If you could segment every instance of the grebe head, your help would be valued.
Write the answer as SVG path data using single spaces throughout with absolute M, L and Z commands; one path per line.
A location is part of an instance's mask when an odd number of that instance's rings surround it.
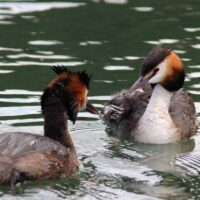
M 153 85 L 158 84 L 162 85 L 163 87 L 169 91 L 175 91 L 181 88 L 183 85 L 185 77 L 185 74 L 182 62 L 179 56 L 171 50 L 166 48 L 156 47 L 151 50 L 151 51 L 145 59 L 141 67 L 140 76 L 138 80 L 137 80 L 131 88 L 136 89 L 148 83 Z
M 85 71 L 79 72 L 73 72 L 71 71 L 67 68 L 63 66 L 53 66 L 51 69 L 59 75 L 51 81 L 46 89 L 46 95 L 43 95 L 41 102 L 42 108 L 43 111 L 44 107 L 44 103 L 43 103 L 48 95 L 48 93 L 51 93 L 51 95 L 54 95 L 61 99 L 61 101 L 64 105 L 66 108 L 68 115 L 69 119 L 74 123 L 75 123 L 77 116 L 78 112 L 81 110 L 86 108 L 87 102 L 87 96 L 89 88 L 89 85 L 91 77 Z M 88 105 L 90 105 L 89 102 Z

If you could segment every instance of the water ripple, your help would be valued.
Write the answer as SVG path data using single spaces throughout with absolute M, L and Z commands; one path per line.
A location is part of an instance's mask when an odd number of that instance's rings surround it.
M 20 119 L 6 120 L 0 120 L 0 122 L 4 124 L 5 126 L 5 124 L 8 125 L 21 124 L 30 123 L 39 122 L 43 122 L 44 121 L 43 118 L 27 118 L 25 119 Z
M 95 80 L 93 81 L 97 82 L 110 83 L 108 84 L 114 83 L 114 81 L 108 80 Z
M 33 45 L 47 45 L 45 46 L 54 45 L 59 45 L 63 44 L 63 42 L 56 40 L 36 40 L 34 41 L 29 41 L 28 44 Z
M 16 107 L 1 107 L 0 110 L 0 117 L 11 116 L 19 116 L 28 115 L 35 114 L 39 114 L 41 109 L 40 106 L 18 106 Z
M 189 68 L 194 69 L 200 69 L 200 65 L 191 65 L 193 66 L 188 66 Z
M 13 70 L 0 70 L 0 74 L 4 74 L 13 73 L 15 71 Z
M 184 154 L 182 154 L 177 156 L 175 161 L 175 165 L 180 167 L 181 169 L 186 170 L 186 173 L 189 173 L 194 175 L 198 175 L 200 172 L 200 153 L 197 151 L 196 153 L 195 151 L 190 153 Z
M 13 16 L 7 15 L 0 15 L 0 20 L 9 19 L 13 18 Z
M 86 61 L 83 62 L 79 61 L 63 62 L 41 62 L 25 61 L 17 61 L 15 62 L 0 62 L 0 66 L 31 66 L 29 65 L 35 66 L 33 65 L 38 66 L 45 66 L 60 65 L 73 66 L 82 65 L 86 64 Z
M 82 46 L 95 45 L 99 45 L 103 44 L 103 42 L 97 41 L 86 41 L 84 42 L 80 42 L 79 45 Z
M 196 28 L 185 28 L 183 29 L 187 32 L 196 32 L 200 31 L 200 28 L 198 27 Z
M 18 52 L 22 52 L 22 49 L 16 48 L 0 47 L 0 51 L 7 51 Z
M 128 0 L 103 0 L 103 2 L 111 4 L 124 4 L 128 3 Z M 100 0 L 92 0 L 92 1 L 97 3 L 102 1 Z
M 88 97 L 88 100 L 110 100 L 111 98 L 111 96 L 92 96 Z
M 142 12 L 150 12 L 154 10 L 154 8 L 152 7 L 134 7 L 130 9 L 134 9 L 135 11 Z
M 200 95 L 200 91 L 193 90 L 189 90 L 190 93 L 196 95 Z
M 167 44 L 173 44 L 179 42 L 179 40 L 175 39 L 161 39 L 157 41 L 143 41 L 146 43 L 154 45 Z
M 187 62 L 192 60 L 189 58 L 181 58 L 181 60 Z
M 192 72 L 188 74 L 187 74 L 189 78 L 199 78 L 200 76 L 200 72 Z
M 30 97 L 28 98 L 0 98 L 0 102 L 4 102 L 15 103 L 36 103 L 40 102 L 40 98 L 38 97 Z
M 26 19 L 34 19 L 35 17 L 36 16 L 26 15 L 22 15 L 21 18 Z
M 156 175 L 147 176 L 148 173 L 146 172 L 151 172 L 152 170 L 144 166 L 139 166 L 135 163 L 133 161 L 129 161 L 123 160 L 123 163 L 121 159 L 121 158 L 112 158 L 109 159 L 105 157 L 98 158 L 100 157 L 95 157 L 93 158 L 92 159 L 93 164 L 94 163 L 97 168 L 99 172 L 108 174 L 113 175 L 117 175 L 131 178 L 137 181 L 145 182 L 146 184 L 153 185 L 160 182 L 162 179 L 163 178 Z M 100 164 L 100 162 L 105 164 L 104 165 Z M 113 160 L 111 161 L 110 159 L 111 159 Z M 134 170 L 134 174 L 133 172 Z
M 185 54 L 187 52 L 184 50 L 172 50 L 176 53 L 179 54 Z
M 128 60 L 138 60 L 142 58 L 143 57 L 133 56 L 125 56 L 125 59 Z
M 111 59 L 116 61 L 120 61 L 124 60 L 124 58 L 118 57 L 112 57 Z
M 98 116 L 97 115 L 86 112 L 80 112 L 79 114 L 78 112 L 78 117 L 83 118 L 93 119 L 97 119 L 100 117 Z
M 194 84 L 189 87 L 193 88 L 200 89 L 200 84 Z
M 38 55 L 30 54 L 22 53 L 24 54 L 11 55 L 7 55 L 7 57 L 11 59 L 26 58 L 41 59 L 75 59 L 75 57 L 63 55 Z
M 121 70 L 119 71 L 124 70 L 122 71 L 127 70 L 134 70 L 134 69 L 128 66 L 116 66 L 112 65 L 114 66 L 105 66 L 104 69 L 110 71 L 114 71 Z
M 69 8 L 78 7 L 86 5 L 85 3 L 81 3 L 63 2 L 40 2 L 42 3 L 34 2 L 27 3 L 23 2 L 1 2 L 0 5 L 0 14 L 12 14 L 10 15 L 17 14 L 27 13 L 36 12 L 41 12 L 46 11 L 52 9 Z
M 200 49 L 200 44 L 194 44 L 196 45 L 192 45 L 190 46 L 196 49 Z
M 8 21 L 0 21 L 0 25 L 9 25 L 14 24 L 14 22 Z
M 8 90 L 0 91 L 1 96 L 2 95 L 41 95 L 42 93 L 43 92 L 35 91 L 24 90 L 16 89 L 6 89 Z
M 52 51 L 43 51 L 37 50 L 36 52 L 40 54 L 49 55 L 53 55 L 55 53 Z

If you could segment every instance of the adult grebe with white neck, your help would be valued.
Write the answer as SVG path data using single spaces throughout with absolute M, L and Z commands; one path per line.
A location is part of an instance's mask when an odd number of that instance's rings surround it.
M 181 60 L 177 54 L 171 50 L 166 48 L 156 47 L 155 46 L 145 59 L 141 67 L 140 76 L 133 86 L 129 90 L 123 91 L 114 96 L 108 104 L 104 107 L 103 118 L 107 126 L 119 135 L 128 139 L 144 143 L 160 144 L 177 142 L 183 139 L 189 138 L 195 134 L 197 129 L 197 121 L 194 103 L 188 92 L 182 89 L 185 77 L 184 67 Z

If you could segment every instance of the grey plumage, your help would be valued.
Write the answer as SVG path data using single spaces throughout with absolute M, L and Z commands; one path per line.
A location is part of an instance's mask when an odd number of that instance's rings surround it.
M 195 108 L 195 106 L 190 94 L 185 90 L 183 89 L 179 89 L 181 90 L 176 91 L 172 97 L 169 110 L 170 115 L 176 126 L 176 127 L 180 129 L 181 134 L 181 138 L 184 139 L 190 138 L 191 136 L 195 135 L 196 131 L 197 131 L 198 125 Z
M 64 163 L 65 159 L 67 162 L 71 155 L 71 151 L 58 142 L 51 139 L 43 136 L 20 132 L 15 133 L 5 133 L 0 135 L 0 184 L 12 182 L 12 176 L 15 172 L 19 173 L 19 177 L 18 177 L 16 182 L 21 181 L 24 179 L 33 179 L 38 176 L 41 179 L 46 179 L 52 177 L 56 177 L 63 174 L 66 174 L 66 168 L 64 168 Z M 63 170 L 58 171 L 58 165 L 63 165 L 61 168 Z

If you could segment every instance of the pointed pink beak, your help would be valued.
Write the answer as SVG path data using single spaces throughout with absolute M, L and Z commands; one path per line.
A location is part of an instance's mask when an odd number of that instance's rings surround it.
M 90 112 L 90 113 L 99 115 L 99 110 L 91 104 L 88 102 L 87 101 L 86 107 L 86 111 Z
M 140 76 L 136 82 L 132 85 L 131 89 L 135 90 L 142 87 L 143 86 L 147 83 L 148 83 L 148 82 L 150 78 L 151 77 L 145 77 L 147 76 L 143 77 L 145 76 Z

